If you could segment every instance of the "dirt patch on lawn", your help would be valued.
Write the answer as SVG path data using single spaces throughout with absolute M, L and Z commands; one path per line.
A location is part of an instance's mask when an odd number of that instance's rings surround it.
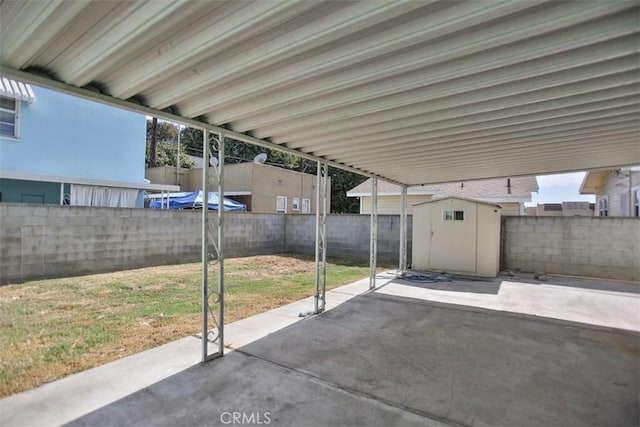
M 249 277 L 257 277 L 280 276 L 307 272 L 312 271 L 314 267 L 307 258 L 305 259 L 282 255 L 267 255 L 265 256 L 234 259 L 233 264 L 235 268 L 234 274 L 243 275 Z

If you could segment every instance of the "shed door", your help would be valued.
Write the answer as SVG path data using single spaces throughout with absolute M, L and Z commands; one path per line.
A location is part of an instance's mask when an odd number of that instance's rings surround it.
M 430 269 L 437 270 L 476 273 L 477 227 L 477 205 L 465 204 L 454 207 L 441 205 L 436 207 L 432 213 L 431 220 L 430 259 Z

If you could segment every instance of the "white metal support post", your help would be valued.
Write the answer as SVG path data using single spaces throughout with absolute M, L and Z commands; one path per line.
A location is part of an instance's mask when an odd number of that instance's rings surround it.
M 326 301 L 326 229 L 327 203 L 327 185 L 328 167 L 327 163 L 318 162 L 317 168 L 316 191 L 316 226 L 315 269 L 315 307 L 314 314 L 322 313 L 325 309 Z
M 202 342 L 202 361 L 205 362 L 223 356 L 224 352 L 224 257 L 223 246 L 224 236 L 223 232 L 224 220 L 224 134 L 220 134 L 217 143 L 217 153 L 218 163 L 213 165 L 217 180 L 218 199 L 217 220 L 217 236 L 211 236 L 208 221 L 209 181 L 208 177 L 210 156 L 209 149 L 209 132 L 204 129 L 203 144 L 203 180 L 202 207 L 203 211 L 202 218 Z M 209 279 L 208 275 L 209 259 L 208 244 L 211 240 L 216 252 L 214 258 L 217 265 L 217 291 L 211 294 L 209 292 Z M 215 352 L 209 355 L 208 343 L 216 344 L 217 348 Z M 211 316 L 213 328 L 209 329 L 209 316 Z M 210 307 L 217 304 L 217 311 Z
M 209 131 L 205 129 L 203 132 L 203 152 L 202 189 L 203 199 L 202 214 L 201 237 L 201 267 L 202 271 L 201 280 L 201 319 L 202 323 L 201 327 L 202 349 L 202 363 L 208 360 L 208 309 L 208 263 L 209 259 L 208 244 L 209 237 L 208 228 L 208 207 L 205 203 L 209 188 L 209 178 L 208 180 L 209 166 L 208 162 L 209 156 Z
M 225 134 L 220 132 L 218 144 L 218 164 L 217 168 L 218 188 L 218 219 L 217 223 L 218 227 L 217 234 L 218 270 L 218 287 L 217 291 L 218 307 L 218 317 L 217 321 L 218 333 L 217 339 L 218 343 L 218 356 L 222 356 L 224 352 L 224 243 L 224 187 L 224 164 L 225 142 Z
M 405 276 L 407 271 L 407 186 L 402 186 L 401 199 L 400 231 L 400 239 L 399 262 L 399 272 L 400 276 Z
M 373 177 L 371 180 L 372 184 L 372 196 L 370 233 L 370 272 L 369 289 L 375 289 L 376 285 L 377 255 L 377 195 L 377 178 Z

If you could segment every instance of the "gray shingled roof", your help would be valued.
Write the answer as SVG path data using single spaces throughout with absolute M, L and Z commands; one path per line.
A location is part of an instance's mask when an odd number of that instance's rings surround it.
M 507 179 L 496 179 L 449 183 L 420 187 L 410 187 L 407 194 L 414 195 L 423 194 L 432 195 L 434 199 L 449 197 L 459 197 L 477 199 L 515 199 L 530 198 L 532 192 L 538 192 L 538 186 L 536 177 L 520 177 L 510 178 L 511 182 L 511 191 L 510 195 L 507 186 Z M 347 192 L 348 197 L 371 196 L 371 178 Z M 400 195 L 400 186 L 383 181 L 378 181 L 378 195 Z

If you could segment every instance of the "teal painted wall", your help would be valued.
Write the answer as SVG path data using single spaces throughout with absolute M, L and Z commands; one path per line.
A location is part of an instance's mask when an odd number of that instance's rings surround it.
M 1 201 L 9 203 L 29 203 L 52 204 L 58 205 L 60 201 L 60 184 L 56 183 L 40 182 L 5 179 L 0 179 L 0 185 Z M 67 184 L 65 188 L 66 194 L 70 190 Z

